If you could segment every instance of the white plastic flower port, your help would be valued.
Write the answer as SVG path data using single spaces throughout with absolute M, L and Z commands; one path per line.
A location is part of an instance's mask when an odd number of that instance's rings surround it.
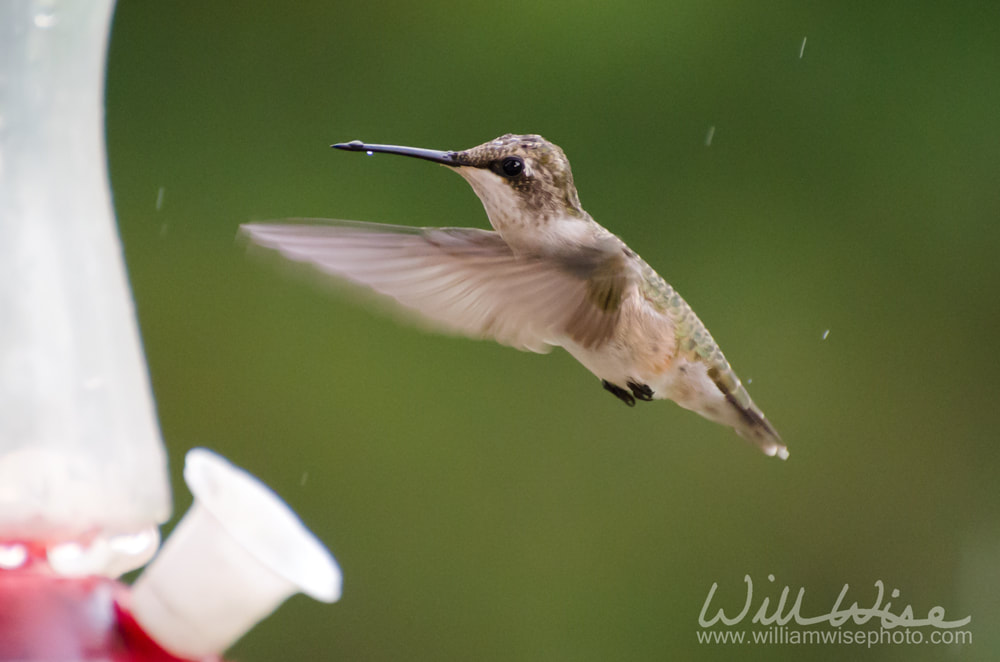
M 181 657 L 199 659 L 222 651 L 290 596 L 300 591 L 322 602 L 333 602 L 341 596 L 341 573 L 326 548 L 304 527 L 296 516 L 272 491 L 249 474 L 206 449 L 194 449 L 188 452 L 183 477 L 196 500 L 174 531 L 161 552 L 133 586 L 131 606 L 134 617 L 157 642 Z

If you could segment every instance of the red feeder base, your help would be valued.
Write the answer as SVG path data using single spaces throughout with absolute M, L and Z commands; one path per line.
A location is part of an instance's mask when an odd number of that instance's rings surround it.
M 182 661 L 159 647 L 142 629 L 127 611 L 128 587 L 116 581 L 95 577 L 71 578 L 59 577 L 34 565 L 22 569 L 0 570 L 0 662 L 26 662 L 58 660 L 64 662 L 99 660 L 117 662 L 178 662 Z

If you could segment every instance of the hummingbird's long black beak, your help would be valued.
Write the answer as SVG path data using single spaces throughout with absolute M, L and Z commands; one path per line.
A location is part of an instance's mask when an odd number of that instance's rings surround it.
M 331 145 L 331 147 L 348 151 L 395 154 L 422 159 L 454 167 L 462 165 L 456 158 L 457 152 L 451 151 L 442 151 L 401 146 L 374 144 L 367 144 L 357 140 Z

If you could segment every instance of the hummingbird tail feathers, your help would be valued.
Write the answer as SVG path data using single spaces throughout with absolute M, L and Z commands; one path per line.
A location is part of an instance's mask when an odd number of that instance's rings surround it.
M 758 409 L 754 407 L 756 411 L 744 410 L 740 411 L 744 421 L 734 426 L 735 431 L 743 438 L 755 445 L 769 456 L 787 459 L 789 455 L 787 448 L 781 441 L 780 437 L 774 428 Z
M 780 436 L 757 405 L 752 401 L 746 389 L 726 362 L 721 367 L 717 365 L 708 369 L 708 375 L 712 380 L 738 415 L 738 419 L 730 423 L 740 436 L 758 447 L 767 455 L 787 459 L 789 454 L 787 448 L 781 441 Z

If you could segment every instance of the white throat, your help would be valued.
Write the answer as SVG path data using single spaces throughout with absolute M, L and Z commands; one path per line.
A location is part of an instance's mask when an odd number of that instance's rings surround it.
M 462 167 L 454 169 L 466 179 L 482 202 L 492 226 L 516 252 L 530 252 L 575 243 L 592 243 L 594 235 L 594 222 L 586 216 L 582 218 L 566 214 L 557 216 L 542 216 L 537 211 L 526 209 L 522 197 L 498 175 L 486 169 L 471 167 Z

